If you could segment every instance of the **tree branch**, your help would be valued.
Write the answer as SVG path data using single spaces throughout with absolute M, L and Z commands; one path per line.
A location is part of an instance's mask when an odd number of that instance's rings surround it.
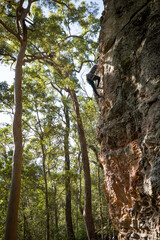
M 89 148 L 92 149 L 92 150 L 95 154 L 97 162 L 97 165 L 98 163 L 102 170 L 103 168 L 103 167 L 99 160 L 98 153 L 98 152 L 97 148 L 93 145 L 89 145 Z M 94 161 L 91 162 L 96 163 Z
M 53 88 L 62 96 L 63 96 L 62 91 L 59 90 L 58 87 L 55 86 L 51 80 L 50 79 L 50 83 Z
M 43 60 L 46 58 L 43 56 L 29 56 L 31 57 L 26 59 L 22 62 L 26 63 L 30 63 L 36 60 Z M 28 56 L 27 55 L 27 57 L 28 57 Z
M 21 42 L 21 39 L 19 35 L 10 28 L 0 19 L 0 24 L 9 32 L 13 35 Z
M 73 10 L 68 6 L 70 5 L 68 5 L 62 1 L 54 0 L 53 0 L 54 2 L 60 4 L 61 5 L 65 5 L 69 10 Z
M 14 63 L 16 60 L 17 59 L 10 54 L 1 54 L 1 56 L 6 56 L 11 58 L 10 61 L 11 59 Z M 1 61 L 3 58 L 0 58 Z
M 36 130 L 32 127 L 31 126 L 28 122 L 23 119 L 21 120 L 33 131 L 38 134 L 40 133 L 37 131 L 37 128 Z
M 87 31 L 81 35 L 73 35 L 71 34 L 65 37 L 63 41 L 63 42 L 69 38 L 79 38 L 85 41 L 85 39 L 83 38 L 89 31 L 90 30 Z
M 84 60 L 86 61 L 82 61 L 80 66 L 79 69 L 79 70 L 74 69 L 72 70 L 78 73 L 80 72 L 82 68 L 84 63 L 94 63 L 96 61 L 90 60 Z

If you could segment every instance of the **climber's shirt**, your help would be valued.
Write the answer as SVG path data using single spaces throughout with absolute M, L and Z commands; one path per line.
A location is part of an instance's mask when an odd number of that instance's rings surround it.
M 94 65 L 88 74 L 86 74 L 87 82 L 92 86 L 93 90 L 98 97 L 98 98 L 102 98 L 101 97 L 98 93 L 95 86 L 94 81 L 98 80 L 97 88 L 99 85 L 100 81 L 100 77 L 96 75 L 95 74 L 96 71 L 99 65 Z
M 94 65 L 91 69 L 89 73 L 86 75 L 88 83 L 89 82 L 90 83 L 93 79 L 95 75 L 95 73 L 98 67 L 98 65 Z

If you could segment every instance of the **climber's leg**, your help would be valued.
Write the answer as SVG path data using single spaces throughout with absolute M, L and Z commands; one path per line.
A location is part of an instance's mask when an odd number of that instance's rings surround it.
M 103 97 L 99 95 L 97 91 L 93 81 L 90 81 L 90 85 L 92 86 L 93 90 L 98 97 L 99 98 Z M 97 79 L 96 78 L 96 80 L 97 80 Z

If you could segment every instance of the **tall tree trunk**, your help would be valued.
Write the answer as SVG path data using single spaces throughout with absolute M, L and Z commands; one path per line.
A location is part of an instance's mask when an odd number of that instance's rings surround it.
M 25 200 L 22 204 L 23 214 L 23 240 L 30 239 L 28 240 L 32 240 L 32 235 L 30 231 L 29 224 L 27 217 L 25 213 L 25 209 L 27 208 L 27 204 Z
M 55 237 L 54 224 L 55 226 L 54 221 L 54 215 L 55 215 L 53 211 L 52 210 L 49 216 L 49 225 L 52 226 L 50 233 L 51 240 L 52 238 L 54 240 Z M 52 193 L 52 197 L 54 204 L 56 202 L 56 198 L 54 188 L 54 183 L 52 183 L 52 187 L 53 189 Z M 51 161 L 48 161 L 48 165 L 47 163 L 48 167 L 48 169 L 47 169 L 49 177 L 50 177 L 50 181 L 51 179 L 51 175 L 49 163 Z M 51 146 L 51 141 L 50 144 Z
M 21 87 L 22 83 L 22 66 L 26 48 L 27 42 L 27 41 L 21 43 L 21 45 L 17 60 L 15 72 L 15 81 L 14 92 L 15 100 L 14 98 L 15 104 L 15 111 L 13 125 L 13 131 L 14 143 L 15 149 L 14 147 L 13 162 L 12 175 L 11 186 L 9 202 L 8 207 L 6 223 L 5 236 L 5 240 L 16 240 L 17 238 L 18 216 L 18 210 L 20 197 L 21 179 L 22 156 L 22 91 Z
M 51 212 L 50 217 L 50 226 L 52 226 L 50 236 L 52 240 L 57 239 L 58 227 L 58 213 L 57 198 L 57 190 L 56 185 L 53 181 L 52 183 L 52 191 L 53 189 L 52 199 L 54 203 L 53 206 L 53 212 Z M 50 177 L 51 182 L 52 181 L 51 176 L 50 168 L 49 167 L 49 162 L 48 165 L 48 173 Z
M 101 240 L 104 240 L 104 236 L 103 229 L 104 225 L 103 227 L 103 218 L 102 205 L 102 201 L 101 190 L 101 186 L 100 171 L 100 164 L 98 164 L 97 169 L 98 177 L 97 175 L 98 179 L 98 186 L 99 200 L 100 215 L 101 223 Z
M 81 214 L 83 215 L 83 210 L 81 202 L 82 188 L 81 180 L 81 176 L 82 168 L 80 160 L 81 153 L 79 153 L 78 156 L 78 160 L 79 174 L 79 188 L 78 201 L 79 209 Z
M 49 240 L 50 236 L 50 222 L 49 209 L 48 192 L 47 173 L 46 175 L 46 151 L 44 143 L 44 136 L 43 129 L 41 125 L 41 121 L 39 115 L 37 104 L 35 101 L 35 103 L 36 111 L 38 123 L 40 131 L 37 130 L 38 134 L 39 134 L 40 142 L 42 153 L 43 172 L 45 188 L 45 199 L 46 215 L 46 240 Z
M 69 116 L 68 107 L 69 106 L 64 106 L 64 110 L 66 123 L 65 132 L 64 141 L 65 159 L 65 167 L 66 177 L 65 182 L 66 196 L 65 213 L 66 220 L 67 232 L 68 240 L 75 240 L 75 239 L 72 222 L 71 205 L 71 194 L 70 177 L 70 164 L 69 147 L 69 135 L 70 127 Z M 65 105 L 65 103 L 63 104 Z
M 45 197 L 46 213 L 46 240 L 49 240 L 50 236 L 50 222 L 49 209 L 48 194 L 48 185 L 47 181 L 46 166 L 46 155 L 44 146 L 42 142 L 43 142 L 43 138 L 42 137 L 41 142 L 42 140 L 41 145 L 43 157 L 43 173 L 44 177 L 45 189 Z
M 74 90 L 71 90 L 70 88 L 69 92 L 72 99 L 74 110 L 76 114 L 78 131 L 79 139 L 81 147 L 82 157 L 82 161 L 84 173 L 85 191 L 85 204 L 83 214 L 84 219 L 87 233 L 88 237 L 89 240 L 93 240 L 97 239 L 96 237 L 92 212 L 91 193 L 91 183 L 90 170 L 88 154 L 87 145 L 84 130 L 83 125 L 80 114 L 79 109 L 79 105 L 76 94 L 75 94 Z
M 77 201 L 78 205 L 77 210 L 77 235 L 78 233 L 79 218 L 79 214 L 78 209 L 82 215 L 83 217 L 83 210 L 81 202 L 82 188 L 81 182 L 81 178 L 82 168 L 80 159 L 81 153 L 82 152 L 79 152 L 77 157 L 78 161 L 78 167 L 79 171 L 78 174 L 79 176 L 78 181 L 79 191 L 78 189 Z
M 58 222 L 58 205 L 56 201 L 57 195 L 57 188 L 55 184 L 54 185 L 54 201 L 55 199 L 54 203 L 54 207 L 55 221 L 55 235 L 57 235 L 59 231 Z
M 103 223 L 103 217 L 102 206 L 102 202 L 101 189 L 101 185 L 100 172 L 100 168 L 103 169 L 103 167 L 101 163 L 100 162 L 98 155 L 98 149 L 93 145 L 89 145 L 89 148 L 92 149 L 92 150 L 94 153 L 96 157 L 97 163 L 97 171 L 98 185 L 99 201 L 100 216 L 101 222 L 101 240 L 104 240 L 104 236 L 103 229 L 104 228 Z

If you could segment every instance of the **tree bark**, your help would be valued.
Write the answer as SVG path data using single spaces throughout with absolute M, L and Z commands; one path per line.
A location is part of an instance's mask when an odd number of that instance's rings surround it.
M 101 189 L 101 185 L 100 172 L 100 168 L 103 169 L 102 163 L 101 165 L 98 155 L 98 151 L 97 148 L 93 145 L 89 145 L 89 148 L 92 149 L 92 150 L 95 154 L 97 162 L 97 171 L 98 185 L 99 201 L 100 216 L 101 222 L 101 240 L 104 240 L 104 236 L 103 229 L 104 228 L 103 223 L 103 218 L 102 203 Z
M 102 201 L 101 190 L 101 186 L 100 171 L 100 166 L 102 165 L 98 164 L 97 168 L 98 186 L 99 200 L 99 206 L 100 212 L 101 226 L 101 240 L 104 240 L 104 236 L 103 229 L 104 228 L 103 223 L 103 218 L 102 205 Z
M 92 212 L 91 193 L 91 183 L 90 170 L 88 154 L 87 146 L 83 124 L 81 118 L 79 109 L 79 105 L 76 94 L 75 94 L 74 90 L 69 89 L 69 92 L 72 99 L 74 110 L 76 114 L 77 122 L 77 124 L 79 139 L 81 147 L 82 157 L 82 161 L 84 173 L 85 191 L 85 204 L 83 214 L 84 219 L 86 228 L 87 234 L 89 240 L 93 240 L 97 239 L 96 237 Z
M 78 156 L 78 160 L 79 174 L 79 189 L 78 200 L 79 210 L 82 215 L 83 215 L 83 210 L 81 202 L 82 188 L 81 179 L 82 165 L 81 167 L 80 157 L 81 153 L 79 153 Z
M 5 236 L 5 240 L 16 240 L 17 238 L 18 216 L 18 211 L 20 196 L 21 178 L 22 156 L 22 91 L 21 87 L 22 83 L 22 66 L 26 48 L 27 42 L 27 41 L 21 43 L 21 45 L 17 60 L 15 72 L 15 86 L 14 91 L 15 97 L 14 102 L 15 100 L 15 111 L 13 125 L 13 131 L 14 143 L 15 149 L 14 147 L 13 162 L 12 175 L 11 186 L 9 202 L 8 207 L 6 223 Z
M 41 140 L 41 146 L 43 158 L 43 173 L 44 177 L 45 189 L 45 197 L 46 213 L 46 240 L 49 240 L 50 236 L 50 222 L 49 209 L 48 194 L 48 185 L 47 181 L 46 168 L 46 156 L 44 144 L 42 143 L 43 141 L 43 137 Z
M 44 135 L 40 120 L 39 115 L 37 104 L 36 103 L 37 118 L 40 131 L 40 133 L 38 130 L 39 135 L 41 148 L 42 152 L 43 171 L 44 180 L 45 188 L 45 199 L 46 215 L 46 240 L 49 240 L 50 238 L 50 219 L 49 208 L 48 191 L 48 186 L 46 170 L 46 151 L 44 143 Z
M 39 115 L 38 106 L 37 108 L 37 103 L 35 102 L 36 111 L 37 117 L 37 121 L 39 129 L 39 131 L 37 128 L 37 132 L 38 134 L 40 139 L 40 143 L 42 154 L 43 173 L 44 178 L 45 192 L 44 191 L 45 196 L 45 200 L 46 214 L 46 240 L 49 240 L 50 236 L 50 219 L 49 208 L 48 191 L 48 186 L 46 170 L 46 151 L 44 141 L 44 134 Z
M 66 195 L 65 212 L 66 221 L 67 231 L 68 240 L 75 240 L 75 238 L 74 234 L 72 221 L 71 206 L 71 194 L 70 177 L 70 172 L 69 174 L 70 168 L 70 164 L 69 147 L 69 135 L 70 127 L 69 116 L 68 107 L 69 106 L 64 106 L 65 119 L 66 123 L 64 139 L 64 143 L 65 157 L 65 168 L 66 176 L 65 183 Z M 65 103 L 63 104 L 65 105 Z
M 55 221 L 55 235 L 57 235 L 59 231 L 58 220 L 58 205 L 56 201 L 57 195 L 57 188 L 55 184 L 54 185 L 54 198 L 55 202 L 54 207 Z
M 31 4 L 37 0 L 28 0 L 28 4 L 26 9 L 23 8 L 23 0 L 19 2 L 16 12 L 16 18 L 17 32 L 14 32 L 7 24 L 0 20 L 0 23 L 7 31 L 18 39 L 20 43 L 20 50 L 17 59 L 15 73 L 14 99 L 15 105 L 15 110 L 13 124 L 14 151 L 13 156 L 13 162 L 12 173 L 11 186 L 10 195 L 7 214 L 6 223 L 5 236 L 5 240 L 17 240 L 18 216 L 18 210 L 20 197 L 21 179 L 22 157 L 22 87 L 21 89 L 22 83 L 22 67 L 26 49 L 27 45 L 27 27 L 25 23 L 25 19 L 27 15 L 30 11 Z

